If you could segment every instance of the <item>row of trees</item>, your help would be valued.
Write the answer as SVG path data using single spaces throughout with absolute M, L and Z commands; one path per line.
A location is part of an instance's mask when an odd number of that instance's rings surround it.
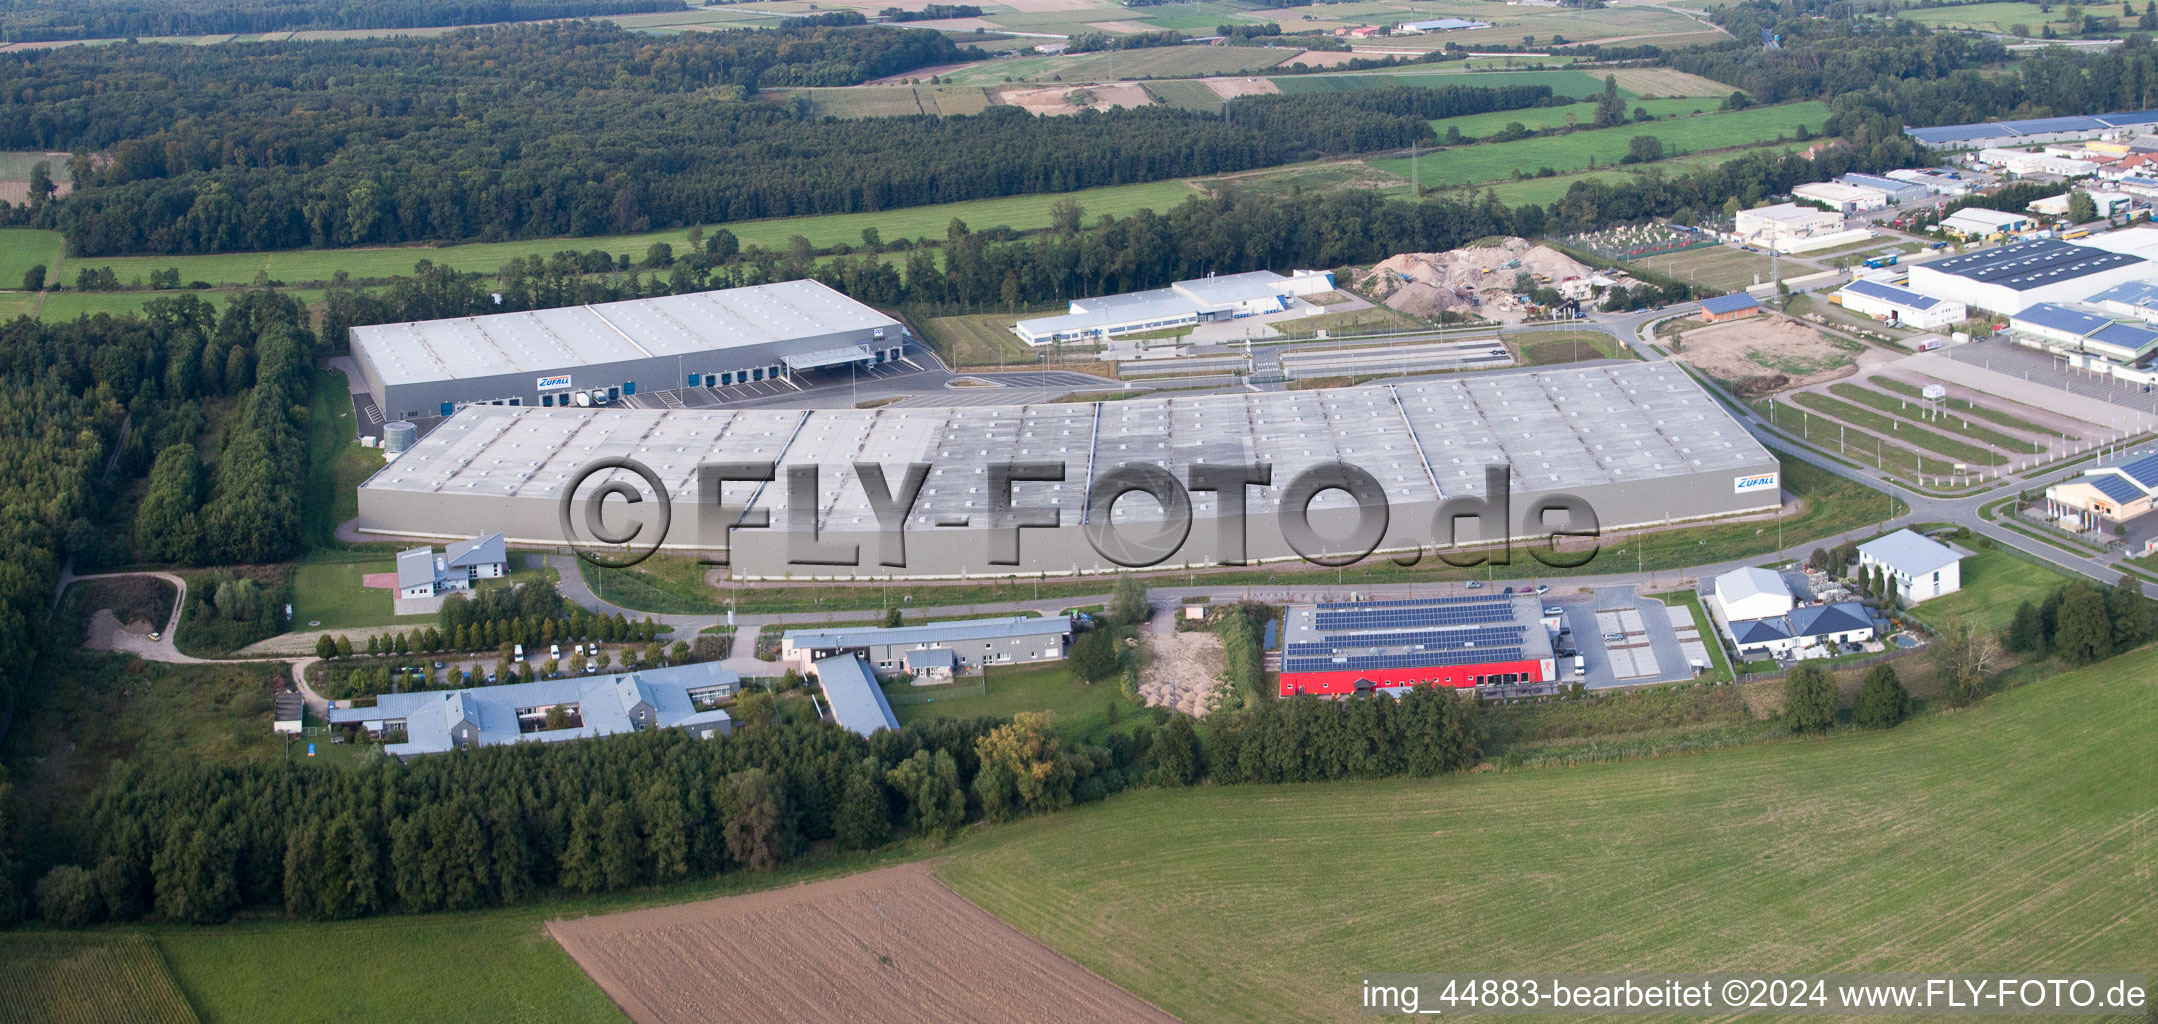
M 685 9 L 681 0 L 403 0 L 355 5 L 316 0 L 184 0 L 180 2 L 149 2 L 145 0 L 89 0 L 67 4 L 12 4 L 0 13 L 0 29 L 11 42 L 161 36 L 247 34 L 294 30 L 399 28 L 470 25 L 497 22 L 574 18 Z
M 2082 579 L 2059 587 L 2036 604 L 2025 600 L 2017 608 L 2001 641 L 2013 653 L 2038 656 L 2053 655 L 2074 666 L 2096 663 L 2143 644 L 2158 634 L 2158 604 L 2145 596 L 2140 585 L 2129 578 L 2122 586 L 2103 587 Z

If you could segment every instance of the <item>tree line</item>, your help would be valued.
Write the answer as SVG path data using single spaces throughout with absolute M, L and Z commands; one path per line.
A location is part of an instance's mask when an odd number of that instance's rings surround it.
M 1042 119 L 1008 106 L 973 115 L 845 120 L 812 118 L 805 103 L 750 102 L 745 95 L 768 85 L 845 84 L 960 58 L 945 35 L 917 30 L 808 28 L 697 33 L 658 42 L 599 24 L 473 30 L 440 39 L 274 44 L 251 48 L 139 46 L 0 55 L 0 63 L 23 87 L 0 92 L 0 146 L 109 151 L 109 160 L 71 159 L 75 192 L 7 211 L 13 220 L 62 231 L 76 255 L 204 252 L 621 233 L 663 226 L 900 207 L 1152 181 L 1269 166 L 1324 155 L 1392 149 L 1430 138 L 1429 119 L 1550 104 L 1547 86 L 1393 88 L 1353 93 L 1241 97 L 1220 114 L 1153 106 Z M 140 82 L 140 89 L 87 89 L 93 81 Z M 204 98 L 229 87 L 230 103 Z
M 299 30 L 391 29 L 559 19 L 684 10 L 682 0 L 397 0 L 359 5 L 310 0 L 194 0 L 172 3 L 141 0 L 90 0 L 63 5 L 15 4 L 0 12 L 0 30 L 14 42 L 162 36 L 245 34 Z

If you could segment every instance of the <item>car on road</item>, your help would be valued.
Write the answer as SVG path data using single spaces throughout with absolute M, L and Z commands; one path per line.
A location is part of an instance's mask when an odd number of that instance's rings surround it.
M 1548 585 L 1544 585 L 1538 584 L 1533 591 L 1540 596 L 1546 594 L 1550 588 Z
M 1470 580 L 1465 583 L 1466 589 L 1482 589 L 1485 585 L 1482 581 Z
M 1494 357 L 1503 358 L 1507 357 L 1508 353 L 1506 349 L 1502 348 L 1494 348 L 1489 351 L 1489 354 Z
M 161 640 L 161 631 L 153 631 L 148 634 L 149 639 L 154 642 Z

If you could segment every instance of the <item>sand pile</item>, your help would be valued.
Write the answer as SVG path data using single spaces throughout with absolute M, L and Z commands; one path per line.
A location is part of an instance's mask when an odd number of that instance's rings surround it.
M 1429 316 L 1445 311 L 1474 311 L 1497 318 L 1507 312 L 1504 297 L 1514 292 L 1515 275 L 1522 271 L 1547 279 L 1538 283 L 1551 284 L 1590 273 L 1592 269 L 1553 249 L 1533 245 L 1523 238 L 1507 237 L 1494 244 L 1461 248 L 1441 253 L 1411 253 L 1395 255 L 1377 264 L 1358 285 L 1367 295 L 1395 309 L 1412 315 Z

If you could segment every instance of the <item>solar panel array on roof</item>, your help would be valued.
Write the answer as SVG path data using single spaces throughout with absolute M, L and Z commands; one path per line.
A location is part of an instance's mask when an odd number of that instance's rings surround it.
M 1956 276 L 1981 283 L 1998 285 L 2021 291 L 2140 262 L 2140 257 L 2090 248 L 2050 239 L 2041 239 L 2014 243 L 1994 249 L 1965 254 L 1923 265 L 1923 269 Z
M 1508 647 L 1480 647 L 1449 651 L 1424 651 L 1394 654 L 1329 657 L 1285 658 L 1283 671 L 1288 673 L 1350 671 L 1420 667 L 1431 667 L 1522 660 L 1523 647 L 1516 645 Z
M 2142 485 L 2147 489 L 2158 490 L 2158 455 L 2151 455 L 2117 467 L 2121 472 Z
M 2087 478 L 2088 482 L 2103 493 L 2116 501 L 2126 503 L 2144 498 L 2144 492 L 2122 476 L 2110 473 L 2098 473 Z
M 1414 602 L 1402 602 L 1392 607 L 1319 605 L 1316 625 L 1323 630 L 1380 629 L 1405 626 L 1463 625 L 1504 621 L 1511 618 L 1511 597 L 1433 605 Z
M 1453 666 L 1550 658 L 1549 634 L 1535 616 L 1541 603 L 1530 595 L 1473 595 L 1461 597 L 1339 603 L 1292 607 L 1286 619 L 1283 672 L 1306 673 Z
M 1430 648 L 1453 647 L 1502 642 L 1519 643 L 1526 627 L 1518 624 L 1501 626 L 1486 626 L 1475 628 L 1441 628 L 1388 632 L 1334 634 L 1330 640 L 1291 643 L 1285 653 L 1292 655 L 1311 655 L 1343 650 L 1395 647 Z

